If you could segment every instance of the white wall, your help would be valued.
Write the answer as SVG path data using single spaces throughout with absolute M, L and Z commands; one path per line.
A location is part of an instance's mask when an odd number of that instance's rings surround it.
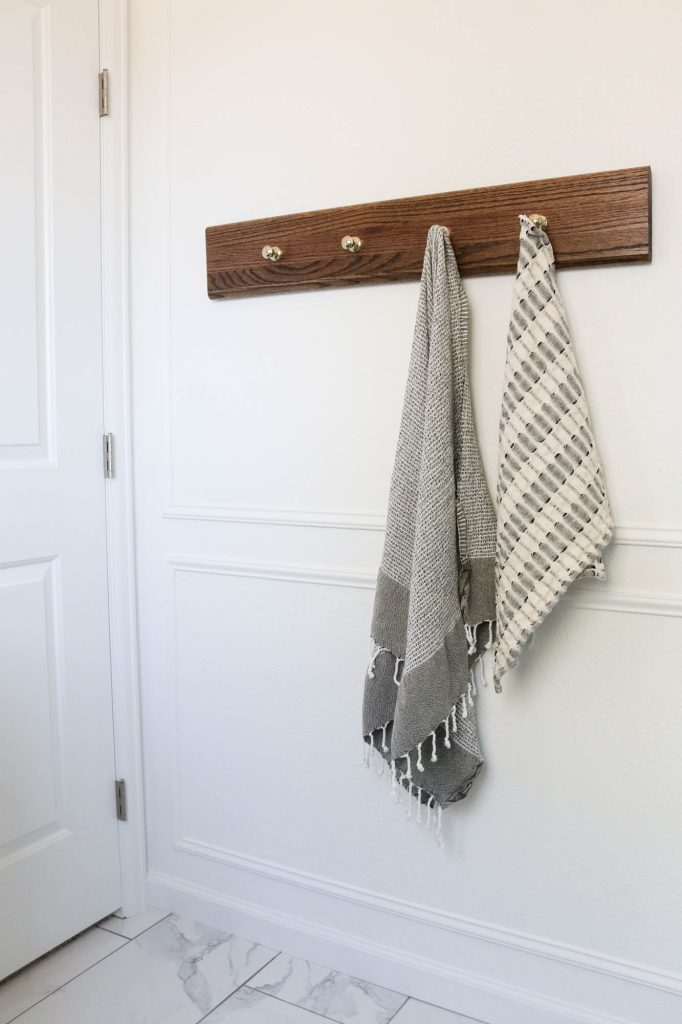
M 131 0 L 132 318 L 142 681 L 152 898 L 493 1022 L 673 1024 L 682 1018 L 681 628 L 682 504 L 679 458 L 681 203 L 679 191 L 682 7 L 676 0 L 614 0 L 344 1 Z M 646 164 L 654 174 L 654 260 L 651 266 L 563 272 L 561 278 L 619 529 L 607 584 L 592 583 L 556 611 L 502 696 L 483 691 L 479 712 L 487 770 L 467 800 L 446 814 L 446 851 L 390 802 L 384 782 L 360 768 L 360 707 L 371 604 L 417 296 L 416 283 L 211 303 L 206 297 L 203 233 L 207 225 L 362 201 Z M 489 482 L 494 482 L 500 392 L 512 280 L 469 279 L 475 409 Z

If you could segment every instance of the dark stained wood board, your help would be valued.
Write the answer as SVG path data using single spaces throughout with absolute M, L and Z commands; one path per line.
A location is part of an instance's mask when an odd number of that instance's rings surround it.
M 649 166 L 377 202 L 210 227 L 206 229 L 207 286 L 209 298 L 224 298 L 420 278 L 427 231 L 433 223 L 449 227 L 461 274 L 468 276 L 515 272 L 518 255 L 519 213 L 540 213 L 549 219 L 548 231 L 559 267 L 578 267 L 651 262 L 651 174 Z M 343 235 L 359 235 L 363 249 L 354 254 L 340 248 Z M 278 263 L 270 262 L 260 254 L 264 245 L 278 245 L 284 252 Z

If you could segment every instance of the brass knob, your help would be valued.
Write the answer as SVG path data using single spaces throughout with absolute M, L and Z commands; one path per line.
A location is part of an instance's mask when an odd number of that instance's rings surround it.
M 362 240 L 356 236 L 345 235 L 341 241 L 341 248 L 348 252 L 355 253 L 362 248 Z
M 529 219 L 541 230 L 546 232 L 548 227 L 548 220 L 545 216 L 538 214 L 530 214 Z
M 284 253 L 281 248 L 275 245 L 265 245 L 262 250 L 262 256 L 266 259 L 275 262 L 279 261 Z

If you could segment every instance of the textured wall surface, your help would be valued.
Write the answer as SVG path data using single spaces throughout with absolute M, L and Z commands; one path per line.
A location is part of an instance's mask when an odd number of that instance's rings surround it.
M 531 0 L 320 2 L 131 0 L 132 317 L 140 616 L 150 868 L 168 896 L 177 887 L 261 906 L 375 940 L 402 952 L 464 963 L 473 976 L 555 998 L 560 989 L 547 972 L 563 961 L 591 967 L 560 998 L 596 1019 L 668 1024 L 668 1010 L 626 998 L 618 1006 L 595 990 L 615 976 L 634 989 L 682 991 L 681 734 L 682 495 L 679 448 L 681 201 L 679 190 L 682 8 L 675 0 L 554 4 Z M 483 690 L 479 711 L 486 770 L 467 800 L 446 814 L 446 851 L 389 801 L 385 781 L 362 771 L 359 723 L 372 594 L 415 313 L 416 283 L 209 303 L 205 295 L 203 230 L 208 225 L 327 206 L 650 163 L 654 172 L 654 260 L 650 266 L 562 272 L 560 278 L 619 530 L 607 559 L 609 582 L 587 584 L 554 613 L 501 697 Z M 494 489 L 498 415 L 512 280 L 468 279 L 475 412 L 489 484 Z M 535 944 L 542 955 L 523 981 L 512 959 Z M 396 900 L 422 909 L 390 916 Z M 490 1019 L 518 1019 L 493 1007 Z

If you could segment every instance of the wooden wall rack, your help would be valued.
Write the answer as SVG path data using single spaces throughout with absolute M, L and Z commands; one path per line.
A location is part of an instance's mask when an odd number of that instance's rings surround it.
M 518 254 L 518 215 L 538 213 L 546 217 L 558 267 L 579 267 L 651 261 L 651 173 L 649 167 L 634 168 L 392 200 L 210 227 L 206 229 L 207 286 L 209 298 L 225 298 L 346 285 L 416 279 L 420 276 L 428 227 L 435 223 L 449 227 L 462 275 L 485 275 L 515 271 Z

